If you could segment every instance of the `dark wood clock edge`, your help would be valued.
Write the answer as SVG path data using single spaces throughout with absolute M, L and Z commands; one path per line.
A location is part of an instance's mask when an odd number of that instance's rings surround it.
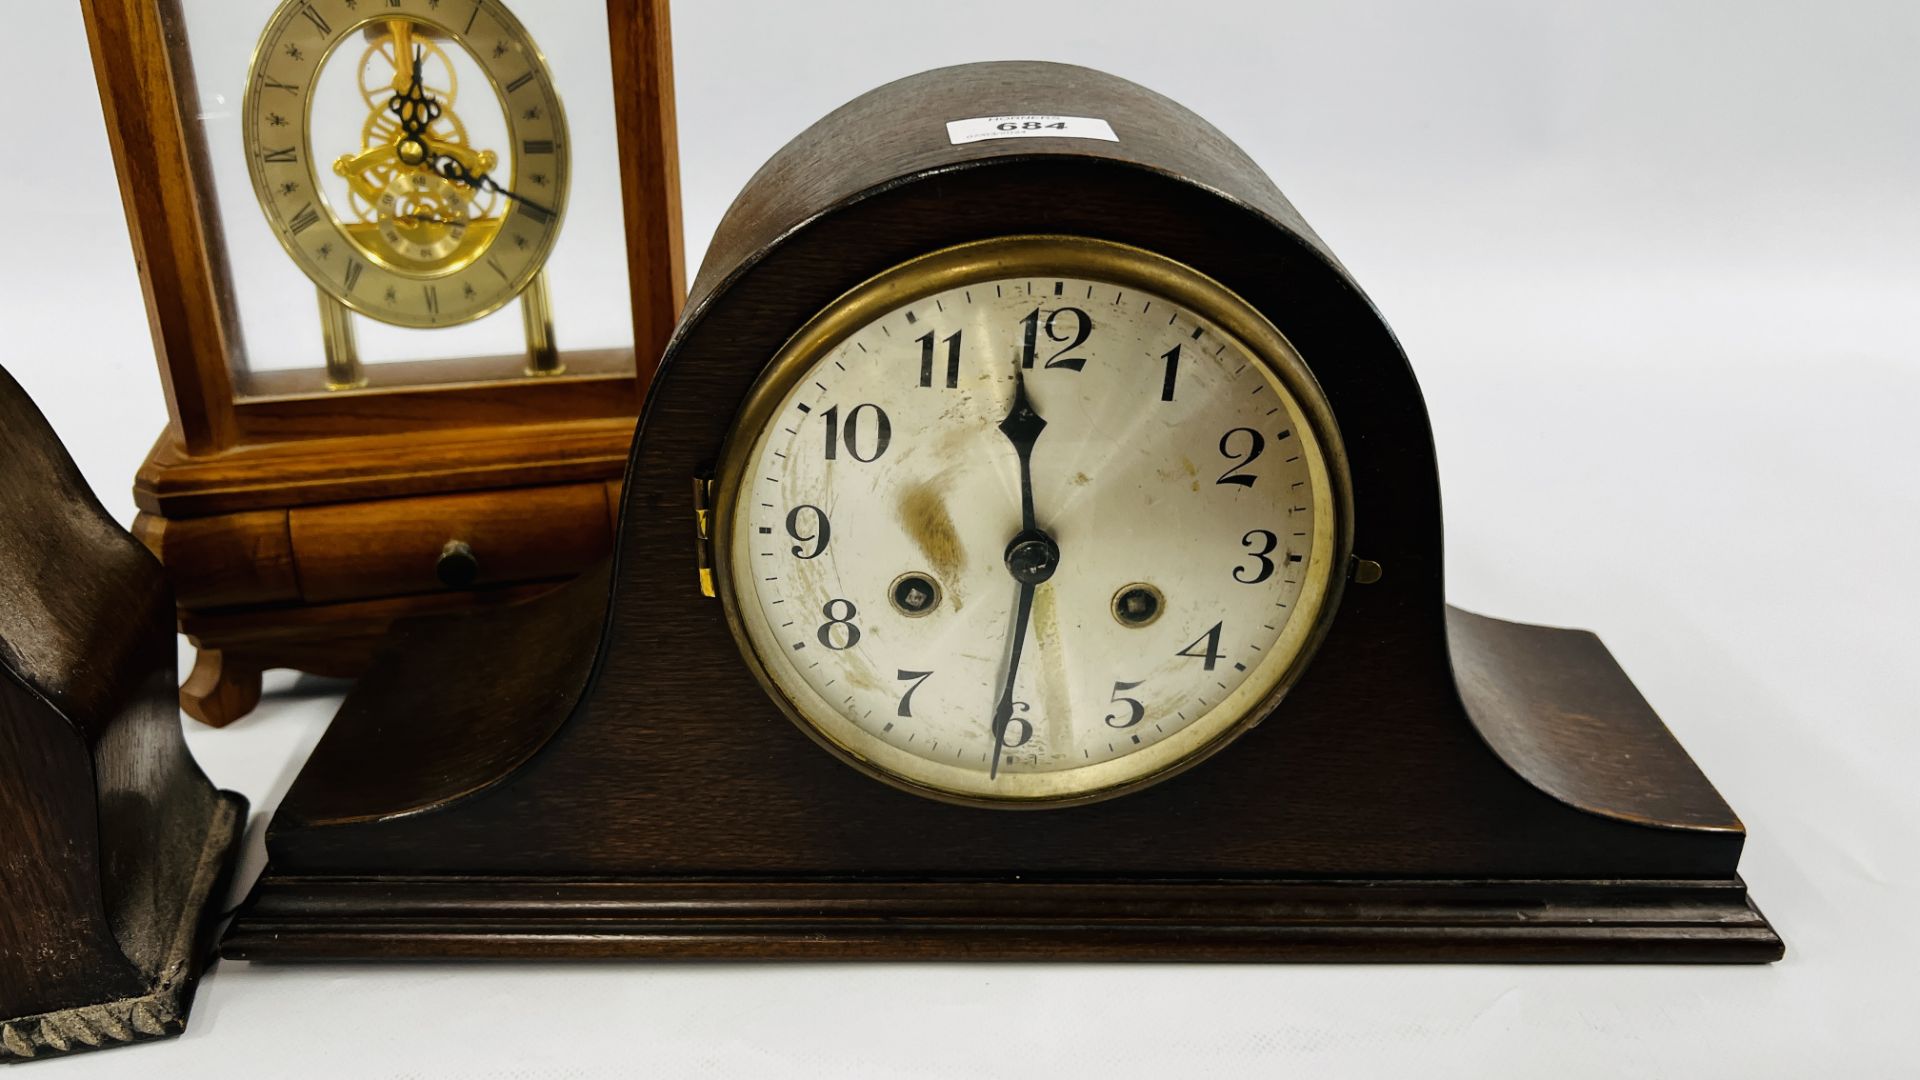
M 33 1015 L 0 1018 L 0 1065 L 176 1037 L 185 1031 L 200 979 L 214 959 L 221 903 L 236 865 L 248 810 L 247 800 L 231 792 L 215 791 L 207 819 L 192 822 L 187 834 L 206 829 L 197 857 L 165 867 L 163 888 L 179 892 L 159 907 L 158 918 L 173 917 L 172 925 L 155 924 L 151 931 L 169 934 L 165 951 L 154 971 L 146 973 L 143 992 L 123 998 L 97 1001 Z
M 1498 758 L 1535 788 L 1582 812 L 1637 826 L 1745 836 L 1742 823 L 1596 635 L 1587 631 L 1517 623 L 1446 606 L 1447 644 L 1455 686 L 1470 722 Z
M 1738 880 L 1173 880 L 1084 883 L 1020 881 L 611 880 L 536 878 L 280 878 L 270 870 L 231 925 L 222 947 L 229 959 L 330 961 L 417 958 L 626 958 L 631 959 L 1360 962 L 1772 962 L 1785 947 Z

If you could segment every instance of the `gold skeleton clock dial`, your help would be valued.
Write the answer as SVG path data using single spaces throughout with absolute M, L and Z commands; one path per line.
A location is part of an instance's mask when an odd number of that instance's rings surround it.
M 535 283 L 558 235 L 566 202 L 569 160 L 564 113 L 543 57 L 521 23 L 496 0 L 289 0 L 272 16 L 256 48 L 246 92 L 243 121 L 247 160 L 257 197 L 285 249 L 326 298 L 371 318 L 408 328 L 446 327 L 495 312 Z

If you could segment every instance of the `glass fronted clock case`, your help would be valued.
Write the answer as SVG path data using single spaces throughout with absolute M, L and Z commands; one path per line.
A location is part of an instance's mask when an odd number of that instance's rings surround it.
M 201 659 L 182 692 L 189 713 L 220 724 L 250 709 L 265 666 L 351 675 L 396 616 L 516 600 L 569 578 L 605 555 L 612 536 L 611 505 L 649 373 L 677 314 L 682 285 L 666 0 L 85 0 L 90 40 L 169 401 L 170 423 L 136 478 L 137 532 L 163 560 Z

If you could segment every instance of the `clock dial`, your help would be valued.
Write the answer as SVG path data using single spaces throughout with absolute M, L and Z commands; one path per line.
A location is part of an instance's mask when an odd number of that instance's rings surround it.
M 967 246 L 898 267 L 832 306 L 770 366 L 744 412 L 720 479 L 722 594 L 750 657 L 781 704 L 833 750 L 892 781 L 958 799 L 1022 803 L 1085 800 L 1153 780 L 1200 758 L 1259 717 L 1298 672 L 1325 623 L 1345 535 L 1328 459 L 1337 440 L 1315 382 L 1280 334 L 1229 292 L 1178 264 L 1114 244 L 1032 238 Z
M 485 316 L 515 298 L 541 270 L 557 236 L 566 199 L 569 162 L 564 115 L 541 54 L 517 19 L 495 0 L 289 0 L 270 21 L 255 52 L 242 123 L 256 195 L 286 250 L 320 289 L 355 311 L 389 323 L 417 327 L 448 326 Z

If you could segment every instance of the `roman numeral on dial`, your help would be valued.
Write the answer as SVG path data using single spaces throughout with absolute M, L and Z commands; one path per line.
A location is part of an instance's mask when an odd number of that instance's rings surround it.
M 293 234 L 298 235 L 319 221 L 319 213 L 309 202 L 289 220 L 288 225 L 289 231 Z

